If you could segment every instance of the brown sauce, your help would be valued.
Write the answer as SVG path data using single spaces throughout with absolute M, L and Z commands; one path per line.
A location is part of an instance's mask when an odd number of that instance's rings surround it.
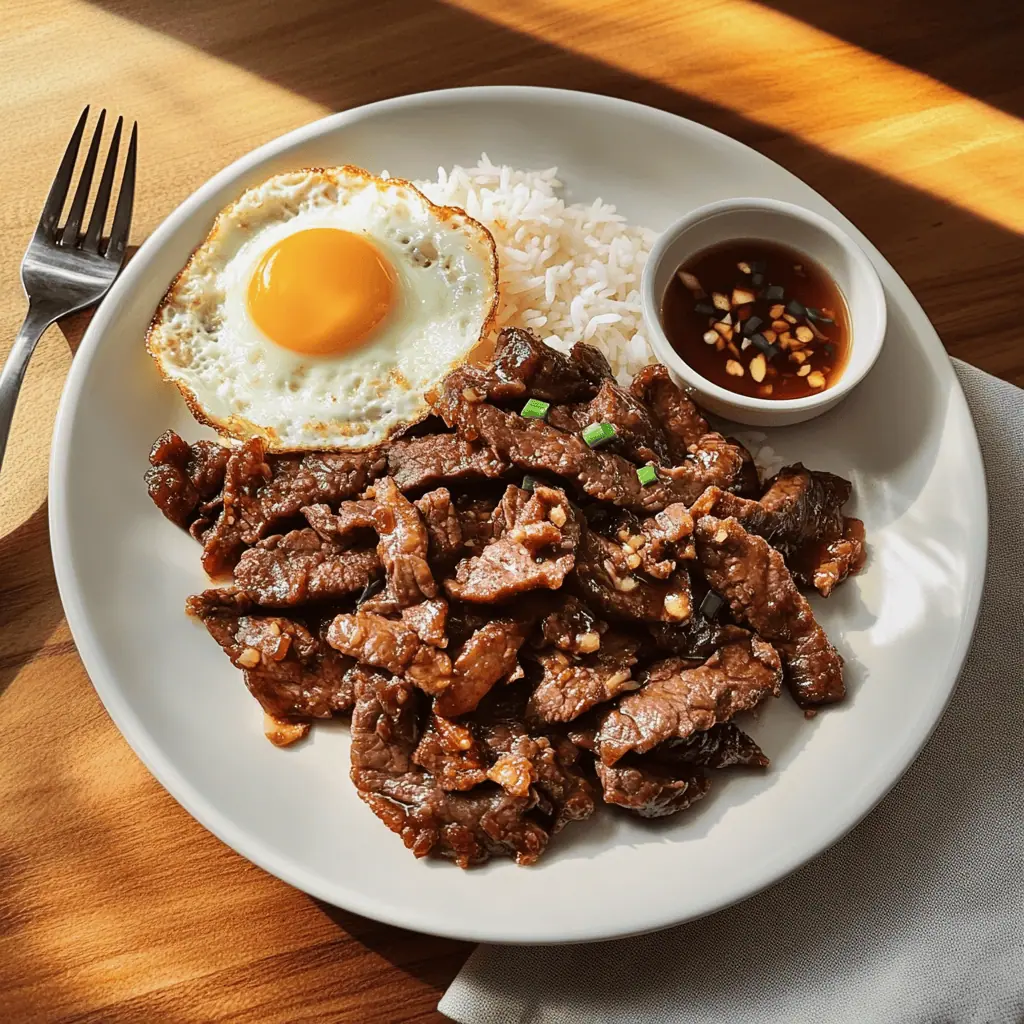
M 777 400 L 801 398 L 828 389 L 838 380 L 847 362 L 850 344 L 849 315 L 844 297 L 830 275 L 821 266 L 798 251 L 771 241 L 742 239 L 725 242 L 699 252 L 678 269 L 667 288 L 662 302 L 662 324 L 671 346 L 695 371 L 712 383 L 744 396 Z

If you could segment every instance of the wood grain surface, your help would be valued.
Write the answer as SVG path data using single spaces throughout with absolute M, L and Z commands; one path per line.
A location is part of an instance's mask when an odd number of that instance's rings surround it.
M 748 143 L 797 173 L 843 210 L 880 248 L 919 296 L 950 352 L 1011 381 L 1024 384 L 1024 341 L 1018 297 L 1024 286 L 1024 85 L 1018 69 L 1024 31 L 1018 0 L 818 0 L 625 2 L 578 0 L 338 2 L 334 0 L 177 0 L 6 0 L 0 25 L 0 356 L 4 355 L 25 311 L 17 267 L 70 128 L 87 102 L 139 120 L 142 154 L 133 240 L 137 243 L 214 171 L 264 141 L 325 113 L 388 96 L 438 87 L 500 83 L 557 85 L 620 95 L 692 117 Z M 203 830 L 154 782 L 109 721 L 84 673 L 60 610 L 48 548 L 46 490 L 49 439 L 60 391 L 83 321 L 79 318 L 47 333 L 30 367 L 0 483 L 0 1018 L 16 1022 L 437 1021 L 436 1002 L 470 947 L 387 928 L 320 904 L 252 867 Z

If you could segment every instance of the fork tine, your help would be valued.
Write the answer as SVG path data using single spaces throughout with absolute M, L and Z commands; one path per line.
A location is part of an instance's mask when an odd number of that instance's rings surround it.
M 130 230 L 133 206 L 136 164 L 137 138 L 137 121 L 133 125 L 125 163 L 123 176 L 105 256 L 116 263 L 122 262 Z
M 67 195 L 77 156 L 90 108 L 86 106 L 81 115 L 64 154 L 45 202 L 37 229 L 38 233 L 51 240 L 54 238 L 56 226 Z
M 80 178 L 61 238 L 61 245 L 77 245 L 80 227 L 91 184 L 106 114 L 105 109 L 100 112 Z
M 122 128 L 123 118 L 119 116 L 112 136 L 107 158 L 104 167 L 92 214 L 81 245 L 82 250 L 97 253 L 105 221 L 110 199 Z

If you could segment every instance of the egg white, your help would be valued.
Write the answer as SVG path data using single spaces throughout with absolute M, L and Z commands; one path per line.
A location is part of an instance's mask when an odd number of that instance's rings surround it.
M 146 342 L 162 374 L 178 386 L 195 416 L 224 433 L 240 438 L 260 433 L 271 449 L 363 448 L 378 444 L 402 427 L 419 421 L 429 412 L 428 393 L 484 343 L 497 301 L 497 260 L 491 234 L 460 210 L 435 206 L 406 180 L 380 179 L 353 167 L 304 170 L 275 176 L 250 189 L 218 215 L 211 232 L 176 279 L 155 314 Z M 308 356 L 276 345 L 254 324 L 247 307 L 249 281 L 265 251 L 287 235 L 312 228 L 336 228 L 366 235 L 395 269 L 395 305 L 364 345 L 341 356 Z

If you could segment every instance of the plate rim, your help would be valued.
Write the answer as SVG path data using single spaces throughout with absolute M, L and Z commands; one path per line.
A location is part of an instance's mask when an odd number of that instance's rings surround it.
M 384 110 L 466 100 L 513 100 L 611 109 L 663 125 L 669 131 L 682 121 L 691 130 L 745 149 L 771 160 L 753 147 L 688 118 L 629 100 L 585 91 L 533 86 L 472 86 L 400 95 L 330 114 L 263 143 L 220 170 L 173 209 L 144 242 L 98 308 L 83 337 L 65 381 L 53 429 L 49 474 L 49 529 L 55 576 L 65 616 L 83 666 L 107 713 L 143 765 L 163 787 L 201 825 L 250 862 L 309 895 L 383 923 L 438 936 L 476 942 L 545 945 L 615 939 L 664 929 L 723 910 L 781 881 L 845 837 L 898 783 L 937 727 L 954 692 L 976 628 L 987 565 L 988 537 L 988 500 L 982 456 L 969 406 L 936 330 L 904 280 L 866 237 L 828 200 L 780 164 L 772 163 L 818 196 L 864 246 L 939 373 L 949 386 L 949 398 L 970 428 L 966 439 L 984 511 L 981 528 L 968 535 L 965 547 L 970 566 L 981 566 L 969 581 L 966 608 L 950 661 L 951 679 L 929 722 L 927 715 L 892 748 L 888 781 L 871 789 L 853 817 L 832 828 L 808 850 L 784 860 L 762 876 L 753 872 L 730 898 L 700 906 L 688 914 L 650 910 L 643 925 L 580 927 L 564 923 L 556 930 L 507 932 L 490 927 L 453 928 L 411 906 L 380 905 L 356 889 L 345 889 L 343 896 L 286 858 L 280 858 L 219 811 L 179 773 L 120 692 L 100 641 L 89 624 L 72 556 L 66 496 L 72 419 L 88 377 L 89 362 L 107 329 L 115 322 L 122 295 L 133 287 L 155 250 L 218 189 L 283 151 Z

